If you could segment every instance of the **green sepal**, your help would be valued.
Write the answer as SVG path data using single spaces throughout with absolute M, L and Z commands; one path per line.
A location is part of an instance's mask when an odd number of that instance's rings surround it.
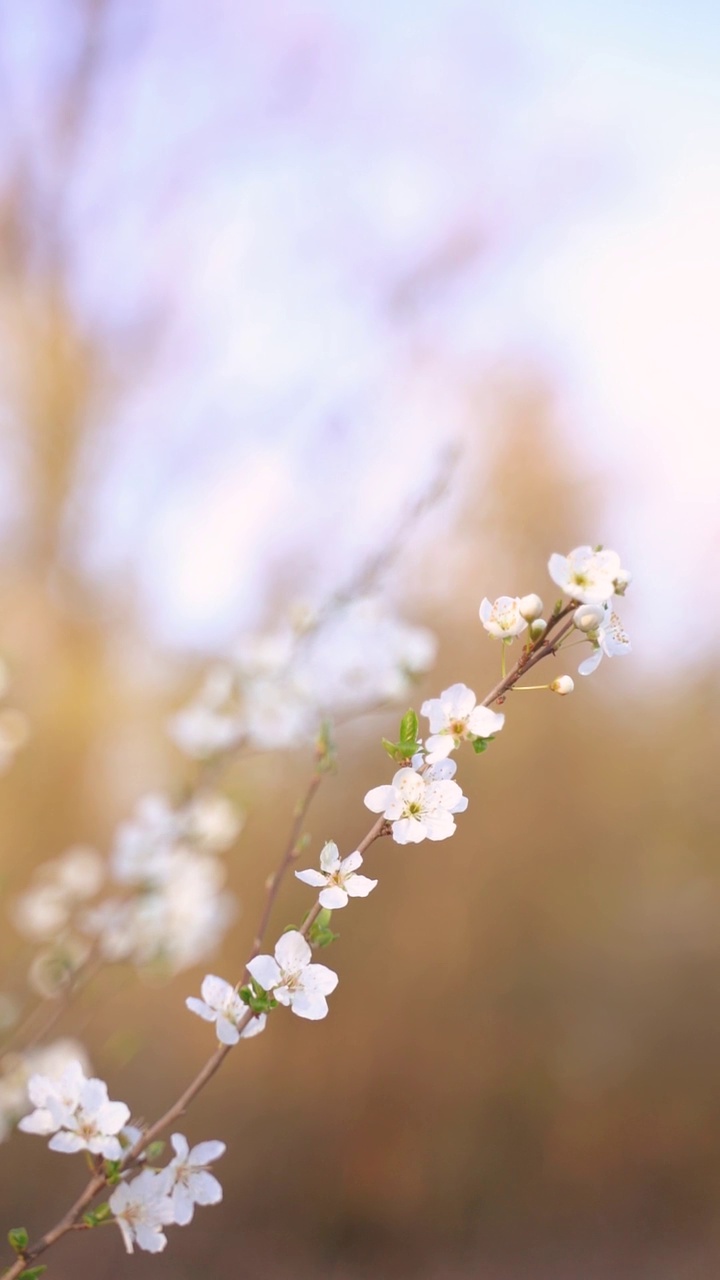
M 104 1202 L 94 1209 L 89 1211 L 83 1215 L 83 1221 L 87 1227 L 94 1227 L 107 1220 L 112 1217 L 112 1212 L 108 1203 Z
M 104 1170 L 107 1181 L 109 1185 L 117 1185 L 120 1179 L 122 1160 L 106 1160 L 104 1163 Z
M 270 993 L 266 992 L 253 978 L 250 983 L 240 988 L 239 994 L 243 1002 L 256 1014 L 270 1011 L 277 1007 L 277 1002 Z
M 18 1254 L 22 1254 L 29 1244 L 29 1236 L 27 1230 L 24 1228 L 13 1228 L 8 1233 L 8 1240 L 12 1249 Z
M 491 735 L 488 737 L 474 737 L 472 740 L 473 749 L 477 755 L 486 751 L 490 742 L 494 740 L 495 735 Z
M 36 1267 L 24 1270 L 23 1271 L 18 1278 L 18 1280 L 35 1280 L 47 1270 L 47 1265 L 43 1264 Z
M 333 932 L 329 925 L 332 914 L 331 909 L 324 908 L 320 913 L 308 932 L 307 939 L 311 946 L 318 948 L 323 948 L 329 945 L 340 936 Z
M 164 1152 L 166 1145 L 165 1140 L 156 1140 L 149 1144 L 145 1152 L 145 1155 L 148 1161 L 152 1163 L 158 1159 Z

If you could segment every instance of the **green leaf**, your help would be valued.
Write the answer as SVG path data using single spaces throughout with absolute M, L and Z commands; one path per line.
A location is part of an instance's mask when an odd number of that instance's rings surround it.
M 18 1280 L 35 1280 L 47 1270 L 47 1265 L 40 1265 L 36 1267 L 24 1270 L 23 1271 L 18 1278 Z
M 145 1153 L 148 1161 L 153 1162 L 157 1160 L 161 1156 L 165 1149 L 166 1143 L 162 1140 L 157 1140 L 149 1144 Z
M 337 756 L 336 748 L 332 735 L 331 721 L 324 720 L 321 724 L 316 741 L 317 764 L 320 772 L 329 772 L 333 770 L 336 764 Z
M 494 740 L 494 735 L 485 738 L 481 737 L 476 737 L 472 739 L 473 748 L 476 754 L 480 754 L 485 752 L 490 742 Z
M 104 1165 L 105 1175 L 110 1185 L 115 1185 L 120 1181 L 121 1160 L 114 1161 L 106 1160 Z
M 13 1250 L 20 1255 L 27 1247 L 29 1242 L 28 1231 L 24 1228 L 13 1228 L 8 1233 L 8 1240 Z
M 398 745 L 384 738 L 382 740 L 382 744 L 385 750 L 391 758 L 391 759 L 396 760 L 398 751 Z
M 400 724 L 399 742 L 403 744 L 408 743 L 414 743 L 417 738 L 419 724 L 417 715 L 413 709 L 409 709 L 403 717 Z
M 255 1013 L 267 1012 L 277 1007 L 277 1001 L 253 979 L 251 983 L 241 988 L 239 994 L 243 1002 Z
M 89 1227 L 94 1227 L 107 1220 L 112 1216 L 112 1212 L 108 1203 L 102 1203 L 94 1209 L 89 1211 L 83 1215 L 83 1222 Z

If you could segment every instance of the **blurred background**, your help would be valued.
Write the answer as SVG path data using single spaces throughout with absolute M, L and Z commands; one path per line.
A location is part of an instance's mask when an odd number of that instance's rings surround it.
M 147 790 L 182 788 L 192 771 L 166 733 L 167 720 L 196 687 L 204 665 L 251 629 L 275 624 L 300 602 L 315 608 L 379 554 L 384 600 L 439 636 L 439 663 L 412 694 L 414 705 L 459 679 L 483 694 L 498 678 L 499 654 L 476 620 L 481 597 L 537 591 L 551 603 L 546 557 L 587 541 L 615 547 L 636 577 L 622 613 L 635 653 L 578 685 L 572 698 L 516 699 L 494 750 L 463 765 L 470 806 L 453 841 L 410 849 L 378 844 L 366 861 L 380 888 L 341 916 L 330 962 L 342 979 L 327 1021 L 312 1027 L 286 1015 L 234 1055 L 183 1125 L 190 1139 L 224 1138 L 223 1205 L 199 1213 L 162 1256 L 126 1258 L 115 1230 L 67 1240 L 50 1258 L 52 1276 L 225 1276 L 522 1280 L 710 1280 L 720 1266 L 720 878 L 717 805 L 718 683 L 711 656 L 719 595 L 707 581 L 718 551 L 720 10 L 697 0 L 678 6 L 537 2 L 278 0 L 272 6 L 183 0 L 32 0 L 0 10 L 0 481 L 1 651 L 9 671 L 8 704 L 28 718 L 29 740 L 2 779 L 1 950 L 6 1001 L 34 1001 L 23 984 L 30 950 L 9 923 L 13 902 L 41 863 L 80 841 L 108 851 L 115 828 Z M 239 757 L 223 784 L 249 815 L 228 870 L 243 909 L 217 957 L 169 983 L 106 972 L 60 1018 L 53 1034 L 79 1035 L 113 1096 L 152 1119 L 204 1061 L 213 1035 L 182 1008 L 207 970 L 234 976 L 249 950 L 267 873 L 275 865 L 312 764 L 308 750 Z M 396 728 L 395 708 L 340 726 L 338 775 L 324 783 L 307 823 L 314 850 L 328 837 L 350 850 L 369 826 L 361 796 L 391 775 L 378 741 Z M 0 1147 L 2 1219 L 36 1234 L 61 1214 L 82 1171 L 18 1133 Z M 272 928 L 301 915 L 308 891 L 290 883 Z M 403 519 L 435 487 L 435 501 Z

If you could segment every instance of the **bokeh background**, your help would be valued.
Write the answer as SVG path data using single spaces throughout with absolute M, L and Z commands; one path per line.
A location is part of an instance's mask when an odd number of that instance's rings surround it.
M 283 1017 L 236 1055 L 186 1120 L 190 1139 L 225 1138 L 224 1205 L 200 1212 L 161 1257 L 125 1257 L 115 1230 L 66 1241 L 51 1258 L 52 1276 L 193 1276 L 482 1278 L 486 1280 L 710 1280 L 720 1264 L 720 881 L 717 802 L 718 690 L 712 638 L 718 618 L 718 217 L 720 202 L 720 13 L 715 6 L 460 0 L 278 0 L 275 4 L 32 0 L 0 11 L 0 558 L 3 600 L 0 645 L 32 737 L 1 782 L 4 989 L 16 991 L 27 956 L 7 914 L 35 866 L 80 840 L 108 849 L 114 828 L 146 790 L 181 786 L 189 769 L 164 729 L 206 662 L 249 629 L 278 621 L 298 600 L 318 605 L 377 552 L 387 553 L 379 585 L 392 605 L 439 635 L 439 664 L 417 689 L 416 704 L 458 679 L 483 692 L 496 680 L 498 655 L 476 620 L 480 597 L 536 591 L 551 600 L 546 556 L 589 541 L 616 547 L 636 577 L 623 613 L 635 653 L 603 667 L 568 700 L 537 694 L 513 703 L 503 738 L 462 777 L 472 804 L 452 842 L 415 849 L 376 847 L 368 861 L 382 888 L 343 916 L 331 961 L 342 981 L 325 1023 Z M 114 1096 L 149 1118 L 165 1107 L 205 1057 L 209 1030 L 182 1009 L 208 966 L 166 985 L 105 976 L 63 1018 L 62 1031 L 81 1035 Z M 311 766 L 302 750 L 238 760 L 225 783 L 250 816 L 230 869 L 244 911 L 211 968 L 232 975 L 247 952 L 263 891 Z M 368 826 L 361 795 L 388 775 L 378 741 L 397 721 L 390 710 L 340 728 L 338 776 L 322 788 L 307 824 L 316 847 L 329 836 L 350 849 Z M 0 1148 L 2 1218 L 36 1233 L 63 1211 L 74 1172 L 35 1140 L 18 1134 Z M 290 884 L 274 924 L 301 913 L 306 891 Z M 441 479 L 441 494 L 417 520 L 402 515 Z

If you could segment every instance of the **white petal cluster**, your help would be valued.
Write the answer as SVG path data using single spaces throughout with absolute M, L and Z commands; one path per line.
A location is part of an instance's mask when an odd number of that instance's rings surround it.
M 521 610 L 521 606 L 525 598 L 501 596 L 492 603 L 486 596 L 481 603 L 479 613 L 481 622 L 490 635 L 503 639 L 511 639 L 524 631 L 528 624 Z
M 78 904 L 92 898 L 97 892 L 104 878 L 104 866 L 100 855 L 90 848 L 79 846 L 70 849 L 59 858 L 47 861 L 36 871 L 31 888 L 14 903 L 13 921 L 20 932 L 33 941 L 57 940 L 59 934 L 67 928 Z
M 233 844 L 242 828 L 243 816 L 225 796 L 208 791 L 199 794 L 186 804 L 175 808 L 163 794 L 151 794 L 141 799 L 132 818 L 119 826 L 111 854 L 111 877 L 125 890 L 120 897 L 110 896 L 87 911 L 79 923 L 84 932 L 98 939 L 103 956 L 110 961 L 128 960 L 139 966 L 153 965 L 166 973 L 176 973 L 206 958 L 216 947 L 236 914 L 235 898 L 225 888 L 226 870 L 219 856 Z
M 505 721 L 504 715 L 483 706 L 477 706 L 475 693 L 462 683 L 457 683 L 442 692 L 440 698 L 427 700 L 422 704 L 421 713 L 428 718 L 431 735 L 425 742 L 427 762 L 432 763 L 446 757 L 466 739 L 490 737 L 502 729 Z
M 226 1146 L 223 1142 L 211 1140 L 202 1142 L 190 1149 L 187 1139 L 182 1134 L 172 1134 L 171 1143 L 176 1154 L 165 1170 L 167 1191 L 171 1199 L 174 1224 L 187 1225 L 193 1218 L 195 1204 L 203 1206 L 219 1203 L 222 1199 L 222 1186 L 215 1176 L 208 1171 L 208 1165 L 221 1157 L 225 1152 Z
M 320 888 L 319 901 L 322 907 L 335 911 L 346 906 L 350 897 L 366 897 L 376 886 L 378 882 L 356 873 L 363 862 L 362 855 L 356 850 L 342 860 L 335 842 L 328 842 L 321 851 L 320 860 L 320 871 L 310 869 L 296 872 L 296 877 L 303 882 L 314 887 Z
M 622 569 L 619 555 L 611 550 L 593 548 L 589 546 L 581 546 L 574 549 L 566 556 L 555 553 L 551 556 L 548 565 L 551 578 L 571 599 L 587 604 L 604 604 L 610 601 L 614 594 L 622 594 L 631 580 L 628 571 Z
M 237 991 L 230 983 L 214 975 L 206 975 L 201 986 L 202 999 L 191 997 L 186 998 L 186 1007 L 206 1021 L 215 1023 L 218 1040 L 225 1045 L 236 1045 L 241 1038 L 250 1038 L 258 1034 L 264 1029 L 266 1022 L 266 1014 L 262 1013 L 254 1016 L 240 1029 L 238 1024 L 247 1016 L 248 1010 Z
M 272 993 L 274 999 L 284 1006 L 289 1006 L 296 1015 L 311 1020 L 323 1019 L 328 1013 L 327 996 L 337 987 L 338 976 L 324 965 L 312 963 L 312 950 L 300 931 L 292 930 L 283 934 L 276 945 L 274 956 L 260 955 L 251 960 L 247 967 L 251 975 L 264 990 Z
M 425 839 L 438 840 L 447 839 L 455 832 L 456 826 L 453 815 L 466 810 L 468 802 L 460 787 L 453 779 L 456 766 L 451 760 L 442 760 L 432 767 L 436 772 L 441 764 L 445 766 L 442 776 L 430 770 L 424 775 L 410 767 L 402 767 L 395 775 L 391 784 L 377 787 L 367 793 L 364 802 L 371 811 L 383 815 L 392 825 L 392 837 L 398 844 L 419 843 Z
M 161 1252 L 167 1246 L 167 1239 L 162 1228 L 174 1222 L 173 1202 L 168 1192 L 168 1179 L 165 1170 L 144 1169 L 138 1176 L 129 1181 L 120 1183 L 109 1197 L 108 1204 L 120 1228 L 127 1252 L 133 1254 L 135 1243 L 143 1250 L 153 1253 Z
M 583 676 L 591 674 L 599 666 L 603 656 L 613 657 L 628 654 L 631 650 L 631 644 L 618 616 L 609 605 L 604 607 L 604 615 L 602 620 L 594 631 L 590 632 L 588 638 L 592 640 L 595 647 L 591 655 L 578 666 L 578 673 Z
M 435 638 L 423 628 L 411 627 L 390 616 L 386 606 L 374 599 L 351 601 L 315 618 L 305 615 L 295 628 L 287 626 L 274 633 L 247 639 L 236 650 L 231 661 L 216 665 L 209 673 L 195 699 L 171 721 L 170 733 L 183 751 L 196 758 L 206 758 L 243 743 L 260 750 L 294 747 L 312 740 L 323 717 L 361 710 L 378 702 L 405 696 L 410 678 L 428 669 L 435 657 Z
M 48 1145 L 52 1150 L 69 1153 L 85 1150 L 112 1160 L 120 1159 L 123 1151 L 117 1136 L 130 1117 L 129 1109 L 123 1102 L 109 1102 L 106 1083 L 96 1078 L 86 1079 L 80 1061 L 71 1061 L 58 1079 L 35 1074 L 31 1077 L 28 1086 L 29 1097 L 36 1110 L 21 1119 L 18 1127 L 25 1132 L 42 1135 L 53 1134 Z
M 19 1120 L 34 1108 L 28 1093 L 29 1080 L 34 1075 L 40 1075 L 58 1081 L 72 1060 L 78 1061 L 86 1074 L 90 1071 L 89 1060 L 82 1045 L 74 1039 L 62 1038 L 47 1045 L 19 1054 L 5 1054 L 0 1064 L 0 1142 L 7 1138 Z

